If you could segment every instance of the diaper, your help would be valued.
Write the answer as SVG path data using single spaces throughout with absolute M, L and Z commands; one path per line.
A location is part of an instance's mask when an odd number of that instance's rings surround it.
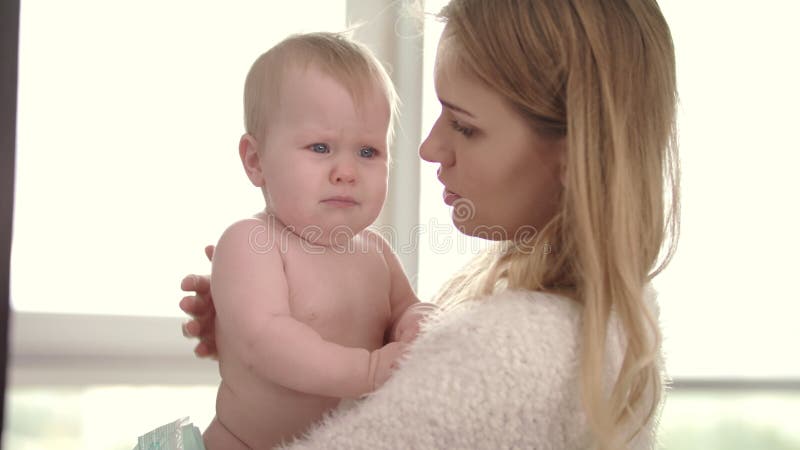
M 201 433 L 199 429 L 190 422 L 188 416 L 161 426 L 139 437 L 137 445 L 133 450 L 205 450 Z

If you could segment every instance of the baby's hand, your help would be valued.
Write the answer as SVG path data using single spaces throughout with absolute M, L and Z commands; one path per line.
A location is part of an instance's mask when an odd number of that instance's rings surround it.
M 375 390 L 381 386 L 390 378 L 392 371 L 398 367 L 398 361 L 406 352 L 408 344 L 401 342 L 392 342 L 379 349 L 372 352 L 370 359 L 370 372 L 372 389 Z
M 408 343 L 412 342 L 417 336 L 420 330 L 420 323 L 438 308 L 430 303 L 422 303 L 420 302 L 413 305 L 408 308 L 401 317 L 394 330 L 393 337 L 393 341 Z
M 410 343 L 415 340 L 419 332 L 420 328 L 420 323 L 423 317 L 415 316 L 406 321 L 402 329 L 398 328 L 396 338 L 396 342 Z

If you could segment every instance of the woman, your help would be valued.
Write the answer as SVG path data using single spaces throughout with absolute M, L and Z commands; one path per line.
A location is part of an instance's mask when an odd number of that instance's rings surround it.
M 678 227 L 678 165 L 675 131 L 676 84 L 673 47 L 668 27 L 655 0 L 454 0 L 439 14 L 447 22 L 438 48 L 435 81 L 443 111 L 420 149 L 421 158 L 440 165 L 438 175 L 445 187 L 445 202 L 467 204 L 471 214 L 453 217 L 459 231 L 500 241 L 450 280 L 433 301 L 444 308 L 421 332 L 403 365 L 379 391 L 350 407 L 342 407 L 289 448 L 564 448 L 641 449 L 654 447 L 653 427 L 664 387 L 661 369 L 660 334 L 650 280 L 666 266 L 675 250 Z M 189 276 L 181 286 L 197 294 L 184 299 L 180 306 L 197 319 L 187 325 L 188 335 L 202 337 L 197 353 L 214 355 L 213 312 L 206 278 Z M 658 262 L 663 243 L 667 252 Z

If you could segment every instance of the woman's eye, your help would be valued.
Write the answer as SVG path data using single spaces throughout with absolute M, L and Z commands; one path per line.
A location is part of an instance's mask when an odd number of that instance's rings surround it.
M 362 157 L 367 158 L 371 158 L 375 156 L 377 154 L 377 150 L 373 147 L 365 146 L 360 149 L 359 154 Z
M 474 129 L 463 125 L 459 122 L 456 120 L 451 120 L 450 122 L 453 129 L 460 133 L 466 137 L 470 137 L 473 135 Z
M 327 144 L 323 143 L 317 143 L 313 144 L 309 147 L 313 152 L 318 153 L 325 153 L 329 152 L 329 148 Z

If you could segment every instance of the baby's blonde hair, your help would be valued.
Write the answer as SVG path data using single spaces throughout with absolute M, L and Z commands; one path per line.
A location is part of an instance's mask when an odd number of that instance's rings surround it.
M 357 108 L 377 88 L 381 94 L 385 96 L 390 108 L 390 116 L 388 140 L 391 141 L 398 108 L 398 98 L 391 79 L 380 62 L 366 46 L 351 39 L 340 33 L 322 32 L 291 35 L 274 46 L 256 59 L 249 71 L 245 82 L 244 97 L 244 118 L 246 132 L 258 140 L 264 138 L 271 116 L 279 109 L 281 88 L 286 76 L 293 70 L 314 67 L 343 85 L 353 99 Z
M 588 421 L 600 449 L 626 448 L 627 442 L 651 420 L 659 404 L 663 381 L 659 360 L 661 336 L 655 314 L 643 303 L 644 286 L 669 263 L 677 244 L 679 225 L 679 166 L 676 141 L 675 116 L 677 98 L 674 53 L 670 30 L 655 0 L 452 0 L 439 14 L 447 23 L 443 37 L 448 57 L 454 54 L 460 68 L 473 75 L 508 101 L 541 135 L 567 137 L 566 180 L 557 215 L 524 247 L 507 242 L 480 256 L 444 286 L 438 297 L 451 305 L 495 291 L 501 287 L 563 293 L 583 304 L 580 387 Z M 620 322 L 626 346 L 621 368 L 616 380 L 604 379 L 608 327 L 612 311 Z M 614 384 L 610 396 L 603 385 L 609 381 Z M 662 246 L 665 253 L 659 265 L 658 259 Z M 553 251 L 541 251 L 547 243 Z

